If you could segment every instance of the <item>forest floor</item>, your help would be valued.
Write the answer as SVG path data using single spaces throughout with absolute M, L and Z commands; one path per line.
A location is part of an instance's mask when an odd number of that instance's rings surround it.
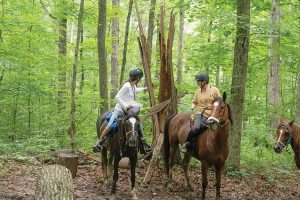
M 300 171 L 295 170 L 283 175 L 275 175 L 271 177 L 262 174 L 248 173 L 241 175 L 230 176 L 225 174 L 222 176 L 221 199 L 231 200 L 234 199 L 247 199 L 251 200 L 258 199 L 286 199 L 293 200 L 300 199 Z M 199 199 L 201 188 L 201 173 L 199 163 L 192 166 L 190 170 L 191 178 L 196 190 L 192 193 L 187 187 L 183 172 L 181 167 L 176 167 L 173 174 L 174 180 L 174 186 L 173 191 L 167 191 L 167 177 L 164 169 L 162 165 L 157 168 L 149 184 L 142 184 L 143 178 L 147 169 L 147 163 L 139 162 L 137 169 L 137 194 L 139 199 L 166 200 Z M 0 199 L 10 200 L 13 199 L 34 199 L 34 195 L 36 186 L 36 179 L 43 165 L 37 162 L 30 164 L 8 160 L 0 157 Z M 81 161 L 78 170 L 77 176 L 74 180 L 76 200 L 99 200 L 108 199 L 110 195 L 110 191 L 111 187 L 104 184 L 103 185 L 101 167 L 93 162 Z M 121 169 L 118 183 L 117 196 L 118 199 L 130 199 L 130 179 L 129 181 L 130 173 L 128 169 Z M 214 171 L 209 171 L 209 184 L 207 190 L 207 199 L 214 199 L 215 192 L 214 183 Z

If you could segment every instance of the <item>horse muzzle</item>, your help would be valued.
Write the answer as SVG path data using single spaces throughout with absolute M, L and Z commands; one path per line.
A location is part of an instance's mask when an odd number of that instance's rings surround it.
M 274 146 L 274 151 L 277 153 L 281 153 L 281 152 L 283 148 L 280 144 L 276 144 L 275 148 Z
M 136 147 L 137 145 L 137 139 L 135 138 L 132 138 L 128 139 L 128 146 L 131 147 Z

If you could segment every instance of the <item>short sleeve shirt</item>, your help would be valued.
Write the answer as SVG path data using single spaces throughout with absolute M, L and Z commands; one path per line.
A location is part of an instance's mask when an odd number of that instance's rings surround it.
M 215 87 L 208 85 L 207 89 L 205 91 L 201 91 L 201 88 L 197 89 L 197 91 L 196 91 L 193 99 L 192 102 L 193 103 L 198 107 L 198 112 L 201 113 L 204 111 L 203 115 L 204 114 L 207 118 L 208 117 L 211 115 L 211 111 L 210 109 L 215 96 L 220 97 L 221 97 L 220 91 Z

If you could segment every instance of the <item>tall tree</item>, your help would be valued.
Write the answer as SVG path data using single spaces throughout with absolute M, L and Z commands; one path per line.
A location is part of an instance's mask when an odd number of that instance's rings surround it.
M 177 79 L 177 83 L 180 84 L 182 83 L 182 79 L 183 65 L 183 47 L 184 39 L 183 41 L 184 25 L 184 0 L 181 0 L 180 11 L 180 15 L 179 30 L 179 34 L 178 51 L 178 62 Z
M 119 0 L 112 0 L 113 13 L 112 22 L 112 45 L 111 64 L 111 90 L 110 95 L 111 99 L 113 99 L 117 93 L 118 89 L 118 63 L 119 43 L 119 19 L 118 15 L 119 11 L 118 12 L 119 4 Z
M 297 93 L 296 110 L 296 122 L 299 123 L 300 123 L 300 29 L 299 27 L 298 32 L 299 30 L 298 37 L 298 67 L 297 84 Z M 298 22 L 300 28 L 300 18 L 299 17 L 299 21 Z M 299 0 L 299 6 L 298 6 L 300 9 L 300 2 Z
M 97 35 L 98 41 L 98 52 L 99 72 L 99 80 L 100 86 L 99 84 L 100 94 L 100 99 L 102 99 L 103 103 L 103 104 L 100 108 L 100 112 L 103 111 L 108 110 L 108 105 L 107 98 L 108 100 L 107 82 L 108 78 L 107 77 L 107 63 L 105 43 L 106 33 L 106 0 L 99 0 L 98 3 L 98 14 L 99 12 L 98 21 L 98 31 Z
M 280 103 L 279 99 L 280 91 L 279 73 L 280 63 L 280 56 L 279 52 L 280 42 L 280 9 L 279 0 L 271 0 L 271 2 L 270 23 L 271 27 L 270 31 L 269 46 L 270 44 L 269 52 L 270 66 L 270 70 L 268 80 L 268 93 L 269 115 L 269 128 L 271 129 L 275 127 L 278 120 L 278 115 L 276 111 Z
M 129 0 L 129 4 L 127 17 L 126 24 L 125 32 L 124 45 L 123 52 L 122 65 L 121 69 L 120 80 L 119 87 L 121 87 L 124 77 L 124 73 L 126 64 L 126 59 L 128 43 L 129 30 L 130 24 L 131 14 L 132 12 L 133 0 Z
M 156 0 L 151 0 L 151 6 L 149 12 L 149 18 L 148 33 L 147 44 L 148 42 L 149 51 L 150 67 L 151 65 L 151 61 L 152 47 L 153 35 L 155 24 L 154 26 L 155 14 Z
M 66 63 L 67 43 L 67 11 L 65 10 L 63 5 L 66 4 L 65 0 L 59 0 L 58 8 L 59 10 L 58 18 L 58 22 L 59 30 L 58 29 L 59 35 L 58 45 L 59 59 L 59 63 L 58 82 L 59 87 L 58 92 L 58 110 L 59 112 L 65 109 L 66 89 Z
M 78 23 L 77 34 L 75 50 L 74 57 L 73 69 L 71 87 L 71 106 L 70 123 L 70 127 L 71 147 L 73 151 L 75 148 L 75 140 L 76 130 L 76 126 L 75 121 L 76 123 L 75 113 L 76 107 L 75 98 L 76 80 L 77 74 L 78 58 L 79 48 L 82 24 L 83 15 L 84 5 L 84 0 L 81 0 L 80 3 L 80 10 L 78 16 Z
M 248 65 L 249 38 L 250 20 L 250 0 L 237 0 L 237 28 L 235 44 L 234 55 L 234 63 L 232 75 L 231 96 L 232 113 L 234 121 L 229 139 L 230 151 L 228 159 L 228 166 L 233 168 L 240 169 L 240 148 L 241 140 L 242 120 L 242 116 L 244 107 L 245 91 L 246 78 Z

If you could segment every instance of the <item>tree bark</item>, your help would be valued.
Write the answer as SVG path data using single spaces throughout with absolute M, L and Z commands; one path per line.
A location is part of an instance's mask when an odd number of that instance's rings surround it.
M 80 75 L 81 73 L 80 81 L 80 85 L 79 94 L 81 95 L 83 94 L 83 90 L 85 78 L 85 69 L 83 64 L 81 64 Z M 82 61 L 83 57 L 83 23 L 81 27 L 80 42 L 80 46 L 79 50 L 80 54 L 79 52 L 80 61 Z
M 37 187 L 35 193 L 35 199 L 39 200 L 60 199 L 69 200 L 73 200 L 74 198 L 74 188 L 70 171 L 66 168 L 60 165 L 51 165 L 44 167 L 38 177 L 37 182 Z
M 98 3 L 98 11 L 99 15 L 98 20 L 98 36 L 97 34 L 98 42 L 98 52 L 99 72 L 99 80 L 100 98 L 103 102 L 101 107 L 100 105 L 100 112 L 108 110 L 108 104 L 107 99 L 108 101 L 107 81 L 107 70 L 106 51 L 105 47 L 106 29 L 106 0 L 99 0 Z
M 124 73 L 126 64 L 126 59 L 128 43 L 129 32 L 130 26 L 130 22 L 132 10 L 133 0 L 129 0 L 129 6 L 127 18 L 126 23 L 125 33 L 124 44 L 123 53 L 122 64 L 120 78 L 119 87 L 121 87 L 123 82 L 124 77 Z
M 151 0 L 151 6 L 149 12 L 149 17 L 148 34 L 147 43 L 149 48 L 149 52 L 148 55 L 149 53 L 150 67 L 151 65 L 152 46 L 153 37 L 154 27 L 155 13 L 156 1 L 157 0 Z
M 178 51 L 178 62 L 177 79 L 177 83 L 180 84 L 182 83 L 183 64 L 183 54 L 182 49 L 183 51 L 183 47 L 184 39 L 183 41 L 184 25 L 184 8 L 182 8 L 183 5 L 181 6 L 180 11 L 180 15 L 179 30 L 179 34 Z M 183 4 L 184 2 L 184 0 L 182 0 L 181 3 Z
M 113 13 L 114 13 L 112 17 L 112 45 L 111 64 L 111 87 L 110 98 L 113 99 L 116 95 L 118 91 L 118 63 L 119 43 L 119 21 L 118 12 L 119 4 L 119 0 L 112 0 Z
M 277 110 L 280 102 L 279 100 L 280 88 L 279 72 L 280 64 L 280 56 L 279 52 L 280 42 L 280 9 L 279 0 L 271 0 L 272 10 L 271 8 L 270 17 L 270 22 L 271 26 L 269 42 L 270 47 L 269 52 L 270 66 L 270 70 L 268 80 L 268 88 L 269 120 L 269 127 L 270 129 L 274 129 L 279 118 Z
M 296 121 L 299 125 L 300 121 L 300 32 L 298 38 L 299 38 L 298 43 L 298 67 L 297 84 L 297 93 L 296 110 Z M 300 26 L 300 18 L 299 20 L 299 28 Z M 299 6 L 300 8 L 300 3 Z
M 78 25 L 76 43 L 74 57 L 73 69 L 71 85 L 71 106 L 70 125 L 70 129 L 71 135 L 70 133 L 71 141 L 71 147 L 73 151 L 75 148 L 75 144 L 76 126 L 76 122 L 75 113 L 76 109 L 75 96 L 76 83 L 77 73 L 78 59 L 79 47 L 81 31 L 81 27 L 82 23 L 84 6 L 84 0 L 81 0 L 80 3 L 80 10 L 78 16 Z
M 58 112 L 60 112 L 65 109 L 65 105 L 66 93 L 66 71 L 65 67 L 66 63 L 67 41 L 67 36 L 66 32 L 67 28 L 67 19 L 65 18 L 60 18 L 58 24 L 59 22 L 59 38 L 58 43 L 59 59 L 59 63 L 58 82 L 59 87 L 58 90 Z
M 237 29 L 235 45 L 234 56 L 234 61 L 232 81 L 231 96 L 232 113 L 234 121 L 229 139 L 229 145 L 230 151 L 227 164 L 228 164 L 228 167 L 239 169 L 240 167 L 240 146 L 241 140 L 242 120 L 242 116 L 244 107 L 245 91 L 246 78 L 248 65 L 249 36 L 250 22 L 250 0 L 237 0 Z

